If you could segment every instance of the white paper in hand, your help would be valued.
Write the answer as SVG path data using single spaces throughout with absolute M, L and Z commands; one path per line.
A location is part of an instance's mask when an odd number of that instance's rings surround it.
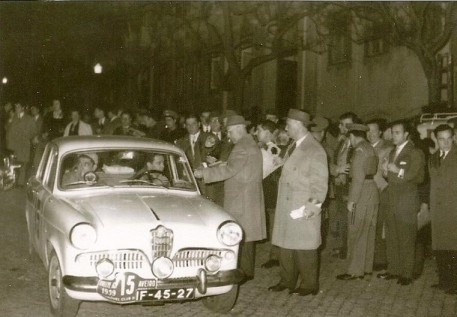
M 293 219 L 296 219 L 304 217 L 305 213 L 305 206 L 303 206 L 299 208 L 291 211 L 290 213 L 290 217 Z

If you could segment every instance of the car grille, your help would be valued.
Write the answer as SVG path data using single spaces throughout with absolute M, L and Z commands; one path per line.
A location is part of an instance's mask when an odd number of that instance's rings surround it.
M 183 268 L 190 267 L 194 267 L 198 268 L 200 267 L 204 267 L 205 259 L 211 255 L 215 255 L 221 257 L 227 252 L 223 250 L 199 249 L 182 249 L 177 252 L 173 258 L 173 262 L 175 267 L 179 267 Z
M 83 263 L 91 267 L 95 267 L 95 266 L 99 260 L 106 258 L 112 261 L 116 270 L 131 270 L 136 269 L 136 270 L 150 267 L 149 261 L 146 256 L 142 251 L 136 250 L 114 250 L 112 251 L 98 252 L 90 253 L 86 253 L 78 255 L 77 260 L 78 263 Z
M 152 240 L 151 242 L 152 246 L 152 257 L 153 259 L 161 257 L 170 257 L 171 252 L 173 245 L 173 231 L 162 226 L 158 226 L 155 230 L 151 230 Z

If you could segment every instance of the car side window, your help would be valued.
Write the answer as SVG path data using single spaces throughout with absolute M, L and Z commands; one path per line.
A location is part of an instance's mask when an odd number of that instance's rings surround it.
M 49 161 L 49 157 L 51 150 L 52 147 L 51 146 L 47 146 L 44 152 L 40 162 L 39 166 L 37 170 L 36 177 L 37 180 L 42 182 L 44 176 L 48 161 Z
M 58 154 L 56 150 L 57 149 L 51 149 L 49 157 L 49 159 L 44 178 L 43 184 L 51 190 L 53 189 L 55 182 L 57 167 L 57 162 Z

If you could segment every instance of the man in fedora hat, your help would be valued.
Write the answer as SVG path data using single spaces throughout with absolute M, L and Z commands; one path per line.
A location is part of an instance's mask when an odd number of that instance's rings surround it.
M 262 182 L 262 154 L 257 144 L 251 135 L 246 132 L 246 121 L 242 116 L 236 115 L 227 118 L 227 130 L 228 136 L 234 144 L 234 146 L 229 156 L 226 164 L 220 164 L 216 166 L 207 168 L 199 169 L 195 170 L 195 177 L 203 179 L 205 183 L 210 183 L 220 181 L 224 181 L 224 209 L 230 213 L 238 222 L 242 226 L 245 235 L 241 248 L 240 267 L 244 272 L 248 281 L 254 277 L 255 241 L 266 239 L 266 222 L 264 208 L 264 204 Z
M 363 279 L 364 275 L 372 272 L 374 255 L 374 248 L 376 228 L 376 223 L 379 200 L 379 193 L 374 179 L 378 166 L 378 158 L 374 149 L 366 139 L 366 134 L 369 129 L 365 124 L 348 124 L 347 126 L 349 139 L 354 150 L 352 155 L 350 167 L 350 183 L 347 206 L 348 214 L 348 246 L 347 263 L 348 261 L 347 273 L 338 275 L 336 279 L 345 280 Z
M 286 128 L 288 134 L 294 141 L 288 149 L 284 157 L 285 161 L 282 170 L 280 179 L 273 232 L 272 243 L 280 248 L 280 281 L 276 285 L 269 287 L 269 291 L 278 292 L 289 288 L 289 293 L 304 296 L 311 294 L 315 295 L 318 291 L 318 249 L 321 244 L 321 221 L 320 206 L 326 197 L 328 186 L 328 172 L 327 159 L 325 151 L 318 141 L 313 138 L 309 131 L 309 127 L 312 123 L 308 113 L 295 109 L 289 109 Z

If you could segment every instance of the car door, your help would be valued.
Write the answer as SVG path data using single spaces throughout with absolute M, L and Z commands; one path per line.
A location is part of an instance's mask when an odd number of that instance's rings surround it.
M 47 239 L 47 231 L 46 231 L 48 219 L 44 216 L 48 207 L 49 202 L 53 200 L 53 190 L 55 182 L 57 166 L 57 159 L 58 153 L 56 147 L 50 147 L 49 154 L 41 185 L 36 187 L 35 196 L 36 194 L 35 222 L 36 237 L 38 244 L 38 252 L 41 258 L 45 259 L 47 252 L 46 253 Z
M 30 252 L 36 251 L 41 256 L 40 251 L 40 233 L 38 229 L 39 228 L 40 216 L 39 210 L 41 209 L 40 201 L 38 197 L 38 193 L 41 192 L 43 185 L 43 181 L 49 159 L 49 156 L 51 152 L 51 148 L 52 147 L 48 146 L 43 153 L 39 166 L 35 175 L 31 177 L 28 183 L 27 192 L 27 199 L 26 216 L 28 229 L 29 239 L 29 244 Z

